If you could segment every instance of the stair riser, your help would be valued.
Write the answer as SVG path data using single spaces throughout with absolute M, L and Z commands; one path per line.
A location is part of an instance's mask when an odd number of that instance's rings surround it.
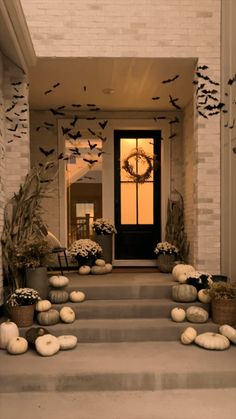
M 82 286 L 78 287 L 78 286 L 73 287 L 69 286 L 67 289 L 68 293 L 74 290 L 78 290 L 82 291 L 86 294 L 86 298 L 90 300 L 102 300 L 125 299 L 154 299 L 171 298 L 172 291 L 172 287 L 163 285 L 155 286 L 137 286 L 139 285 L 130 286 L 102 286 L 98 287 L 94 286 Z
M 217 372 L 211 372 L 207 374 L 200 373 L 184 373 L 180 374 L 172 373 L 162 373 L 158 374 L 148 373 L 107 373 L 81 374 L 67 375 L 66 373 L 62 376 L 48 374 L 47 379 L 39 374 L 35 375 L 29 375 L 22 377 L 22 380 L 16 380 L 16 376 L 2 376 L 0 383 L 0 393 L 44 392 L 50 392 L 55 391 L 59 392 L 76 391 L 145 391 L 163 390 L 184 389 L 198 389 L 203 388 L 207 389 L 226 388 L 235 388 L 236 376 L 236 372 L 222 371 L 221 373 Z
M 191 323 L 184 322 L 185 323 L 178 324 L 174 323 L 172 327 L 159 327 L 155 328 L 151 327 L 133 328 L 132 327 L 124 329 L 107 328 L 105 329 L 93 327 L 88 328 L 84 327 L 80 329 L 79 325 L 76 329 L 72 324 L 66 324 L 56 325 L 59 326 L 56 330 L 51 326 L 46 326 L 49 331 L 54 335 L 57 336 L 68 334 L 77 336 L 80 343 L 93 343 L 116 342 L 144 342 L 148 341 L 152 342 L 169 341 L 179 341 L 181 334 L 186 327 L 191 326 L 196 327 Z M 207 331 L 218 332 L 218 325 L 210 323 L 196 325 L 199 334 Z M 20 335 L 24 336 L 26 330 L 22 329 Z

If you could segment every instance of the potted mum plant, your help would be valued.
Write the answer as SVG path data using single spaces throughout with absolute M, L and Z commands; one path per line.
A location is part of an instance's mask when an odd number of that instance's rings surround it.
M 222 281 L 218 282 L 212 282 L 209 287 L 208 292 L 211 298 L 211 302 L 212 322 L 219 324 L 223 324 L 236 325 L 236 282 L 226 281 L 228 282 Z
M 178 248 L 174 245 L 168 242 L 158 242 L 154 250 L 154 252 L 157 256 L 157 265 L 160 271 L 164 273 L 171 273 L 178 256 L 179 252 Z
M 32 325 L 33 321 L 35 306 L 40 299 L 39 293 L 35 289 L 29 288 L 18 288 L 7 298 L 6 305 L 8 310 L 9 316 L 12 321 L 17 324 L 18 327 L 27 327 Z
M 88 266 L 93 266 L 95 262 L 96 259 L 101 257 L 102 253 L 102 249 L 100 245 L 96 242 L 90 239 L 79 239 L 72 243 L 72 244 L 69 250 L 69 254 L 77 261 L 79 266 L 87 265 Z
M 51 249 L 48 242 L 44 239 L 32 240 L 29 239 L 20 245 L 14 245 L 12 253 L 12 263 L 16 269 L 22 272 L 22 274 L 25 278 L 25 286 L 35 289 L 39 292 L 41 298 L 45 299 L 48 295 L 49 291 L 49 285 L 46 265 L 49 260 L 49 256 L 51 252 Z
M 92 225 L 92 227 L 94 231 L 94 238 L 97 243 L 99 243 L 102 248 L 103 253 L 103 257 L 107 263 L 112 263 L 112 246 L 113 234 L 117 233 L 115 226 L 112 224 L 110 220 L 102 218 L 97 218 Z

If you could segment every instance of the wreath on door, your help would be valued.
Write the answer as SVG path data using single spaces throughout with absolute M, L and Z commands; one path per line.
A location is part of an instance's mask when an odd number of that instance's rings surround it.
M 142 149 L 136 149 L 136 150 L 130 153 L 124 160 L 122 168 L 124 169 L 127 174 L 131 177 L 134 182 L 139 183 L 143 183 L 150 178 L 153 167 L 152 157 L 148 156 Z M 130 163 L 130 159 L 131 159 L 134 158 L 137 160 L 141 161 L 142 164 L 146 166 L 146 170 L 143 173 L 139 174 L 135 172 L 134 166 Z

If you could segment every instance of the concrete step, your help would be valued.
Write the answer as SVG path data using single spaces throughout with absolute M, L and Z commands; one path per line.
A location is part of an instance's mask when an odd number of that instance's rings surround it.
M 177 283 L 173 281 L 171 274 L 150 273 L 145 275 L 144 273 L 123 274 L 119 273 L 115 274 L 97 275 L 88 275 L 84 276 L 73 273 L 66 274 L 70 280 L 69 286 L 66 288 L 69 292 L 73 290 L 80 290 L 85 292 L 87 299 L 103 300 L 108 299 L 152 299 L 171 298 L 171 287 Z
M 51 357 L 41 357 L 35 352 L 30 350 L 20 356 L 9 355 L 6 351 L 0 350 L 0 393 L 6 393 L 42 392 L 101 391 L 152 391 L 182 389 L 203 389 L 236 388 L 236 345 L 231 345 L 227 351 L 208 351 L 193 345 L 183 345 L 179 342 L 153 342 L 131 343 L 125 343 L 113 343 L 83 344 L 79 343 L 75 349 L 70 351 L 61 351 Z M 202 400 L 198 400 L 200 406 Z
M 147 419 L 197 419 L 201 418 L 208 419 L 235 419 L 236 411 L 236 388 L 230 388 L 224 389 L 185 389 L 158 391 L 128 391 L 66 392 L 52 392 L 48 393 L 36 392 L 14 393 L 4 393 L 0 394 L 0 402 L 2 418 L 7 419 L 19 419 L 19 410 L 23 419 L 32 419 L 32 411 L 34 419 L 50 418 L 65 419 Z
M 162 298 L 163 299 L 134 299 L 112 300 L 88 300 L 81 303 L 74 303 L 68 302 L 64 304 L 54 304 L 53 308 L 60 310 L 64 305 L 72 307 L 75 312 L 78 319 L 105 318 L 165 318 L 163 317 L 169 318 L 170 316 L 171 309 L 175 307 L 181 307 L 185 309 L 191 305 L 202 307 L 208 311 L 209 311 L 209 305 L 198 302 L 190 303 L 178 303 L 171 300 Z
M 218 325 L 214 324 L 210 320 L 206 323 L 202 324 L 196 324 L 188 322 L 177 323 L 172 321 L 171 319 L 160 318 L 154 319 L 125 319 L 80 319 L 71 324 L 58 323 L 58 324 L 50 326 L 46 326 L 50 333 L 56 336 L 67 334 L 71 334 L 76 335 L 81 343 L 114 342 L 140 342 L 151 341 L 155 342 L 166 341 L 178 341 L 183 330 L 188 326 L 194 326 L 199 333 L 207 331 L 211 331 L 215 332 L 219 329 Z M 24 335 L 26 328 L 21 328 L 21 334 Z

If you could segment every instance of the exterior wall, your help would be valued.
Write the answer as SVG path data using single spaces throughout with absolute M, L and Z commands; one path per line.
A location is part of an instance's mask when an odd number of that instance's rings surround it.
M 236 92 L 236 82 L 231 87 L 227 84 L 229 79 L 233 77 L 236 73 L 236 58 L 235 54 L 236 46 L 236 29 L 235 25 L 236 15 L 236 4 L 234 0 L 222 1 L 222 92 L 221 92 L 227 103 L 228 114 L 223 115 L 221 127 L 222 127 L 221 137 L 222 139 L 221 145 L 222 155 L 222 192 L 221 199 L 222 233 L 222 273 L 225 274 L 234 281 L 236 280 L 236 224 L 235 220 L 236 214 L 236 189 L 235 185 L 236 173 L 236 154 L 233 150 L 236 146 L 236 125 L 231 129 L 225 126 L 228 121 L 228 126 L 232 126 L 234 119 L 236 122 L 236 108 L 235 104 Z M 229 93 L 226 98 L 225 93 Z
M 37 56 L 88 57 L 197 57 L 199 65 L 209 65 L 208 75 L 211 79 L 220 81 L 220 42 L 221 0 L 167 0 L 145 0 L 120 0 L 113 2 L 102 0 L 98 2 L 77 0 L 48 2 L 47 0 L 22 0 L 22 4 L 29 26 Z M 194 190 L 193 201 L 193 216 L 196 223 L 196 228 L 194 233 L 193 262 L 197 269 L 220 273 L 220 173 L 219 169 L 220 159 L 219 149 L 220 139 L 220 120 L 219 115 L 206 120 L 194 113 L 194 149 L 197 157 L 194 162 L 193 179 Z M 210 212 L 205 214 L 206 207 Z
M 24 73 L 15 65 L 0 53 L 0 112 L 1 116 L 0 121 L 0 237 L 2 233 L 4 218 L 4 208 L 7 201 L 13 196 L 14 192 L 17 192 L 28 170 L 30 154 L 29 149 L 29 135 L 28 126 L 29 119 L 28 94 L 27 79 Z M 3 302 L 3 276 L 1 258 L 2 260 L 2 253 L 0 247 L 0 306 Z M 16 103 L 13 109 L 9 110 L 13 103 Z M 21 98 L 14 98 L 14 96 L 25 96 Z M 21 83 L 14 86 L 12 83 Z M 10 131 L 15 128 L 15 131 Z

